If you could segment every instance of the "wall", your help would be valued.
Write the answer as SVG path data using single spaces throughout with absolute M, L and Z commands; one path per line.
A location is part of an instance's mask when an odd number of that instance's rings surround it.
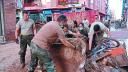
M 90 7 L 91 8 L 94 10 L 97 10 L 102 13 L 105 14 L 106 4 L 106 0 L 93 0 L 93 5 L 92 3 L 93 7 L 94 8 Z M 90 0 L 90 1 L 91 1 L 92 0 Z
M 15 7 L 16 3 L 15 0 L 4 0 L 4 19 L 5 23 L 4 21 L 5 26 L 4 24 L 5 28 L 5 36 L 6 40 L 14 40 L 15 38 L 15 33 L 14 35 L 15 30 L 16 20 L 16 7 L 15 9 L 16 5 Z
M 106 10 L 105 11 L 106 7 L 106 2 L 107 4 L 106 0 L 101 0 L 102 2 L 101 3 L 102 5 L 101 12 L 105 14 Z
M 57 6 L 57 2 L 58 4 L 57 0 L 51 0 L 50 5 L 51 3 L 52 8 L 53 7 Z

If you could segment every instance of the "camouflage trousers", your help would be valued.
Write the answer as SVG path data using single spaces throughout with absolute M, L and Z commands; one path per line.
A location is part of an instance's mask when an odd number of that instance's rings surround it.
M 32 42 L 31 41 L 31 46 L 30 44 L 31 50 L 30 48 L 31 52 L 31 60 L 30 64 L 28 68 L 28 72 L 34 72 L 35 69 L 38 63 L 39 63 L 40 69 L 43 69 L 43 64 L 45 67 L 47 72 L 56 72 L 56 70 L 54 64 L 48 51 L 44 49 L 39 47 L 39 46 Z
M 99 32 L 99 33 L 93 35 L 92 48 L 92 49 L 96 47 L 99 41 L 103 38 L 103 34 L 105 34 L 103 32 Z
M 19 50 L 20 60 L 21 64 L 25 64 L 25 58 L 27 47 L 28 44 L 30 46 L 31 41 L 34 35 L 21 35 L 20 38 L 20 52 Z

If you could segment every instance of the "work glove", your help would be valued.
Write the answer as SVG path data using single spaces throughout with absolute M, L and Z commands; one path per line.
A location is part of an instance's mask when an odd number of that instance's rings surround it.
M 18 38 L 15 40 L 16 44 L 19 44 L 19 42 Z

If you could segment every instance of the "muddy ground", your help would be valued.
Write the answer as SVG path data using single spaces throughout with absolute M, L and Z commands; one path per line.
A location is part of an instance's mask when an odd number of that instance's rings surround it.
M 19 45 L 17 44 L 14 43 L 16 42 L 10 42 L 6 44 L 1 44 L 0 47 L 0 72 L 26 72 L 27 68 L 26 70 L 26 67 L 23 69 L 20 68 L 20 64 L 18 52 L 19 52 Z M 30 60 L 30 51 L 28 47 L 27 51 L 26 60 L 26 66 L 27 66 Z
M 14 42 L 8 42 L 5 44 L 0 44 L 0 72 L 27 72 L 27 65 L 29 64 L 30 60 L 30 50 L 28 46 L 28 48 L 26 58 L 26 67 L 23 69 L 20 68 L 19 56 L 18 53 L 20 48 L 19 45 Z M 128 30 L 125 30 L 121 31 L 116 31 L 118 32 L 113 31 L 111 32 L 112 36 L 112 38 L 119 39 L 126 39 L 124 40 L 128 39 Z M 127 43 L 128 43 L 128 41 L 127 41 L 126 45 L 128 45 Z M 128 48 L 126 48 L 127 50 L 128 52 Z M 127 47 L 128 47 L 128 46 L 125 46 Z

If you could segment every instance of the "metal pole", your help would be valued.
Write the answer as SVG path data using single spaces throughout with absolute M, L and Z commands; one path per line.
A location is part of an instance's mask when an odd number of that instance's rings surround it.
M 4 18 L 4 0 L 0 0 L 0 6 L 1 4 L 0 8 L 1 14 L 1 18 L 2 30 L 2 43 L 5 43 L 5 31 Z

